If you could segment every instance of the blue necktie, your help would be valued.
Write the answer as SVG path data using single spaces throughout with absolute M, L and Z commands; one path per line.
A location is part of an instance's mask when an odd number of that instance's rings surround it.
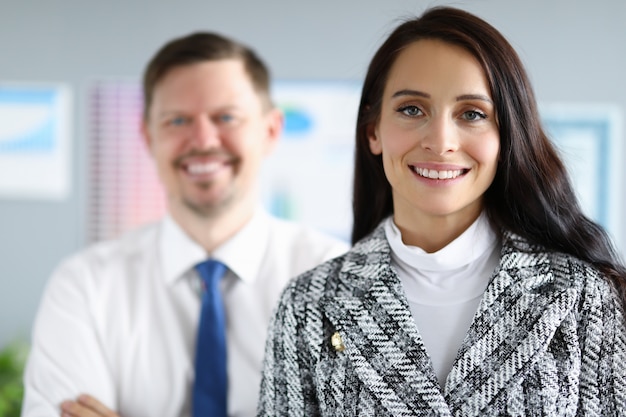
M 193 390 L 193 417 L 227 417 L 227 376 L 225 316 L 219 284 L 226 270 L 225 264 L 210 259 L 196 265 L 196 269 L 204 283 L 204 289 L 202 297 L 202 306 L 197 337 L 195 364 L 195 378 Z

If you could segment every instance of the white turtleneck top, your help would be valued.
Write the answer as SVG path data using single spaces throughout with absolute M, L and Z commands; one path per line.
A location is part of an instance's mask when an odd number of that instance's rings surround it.
M 417 246 L 408 246 L 403 243 L 400 231 L 394 223 L 392 217 L 386 218 L 384 226 L 386 235 L 392 251 L 391 256 L 392 266 L 396 269 L 406 294 L 411 312 L 430 358 L 440 385 L 443 389 L 448 374 L 451 369 L 457 353 L 470 326 L 481 298 L 499 261 L 500 251 L 500 243 L 484 212 L 465 232 L 445 247 L 435 253 L 427 253 Z

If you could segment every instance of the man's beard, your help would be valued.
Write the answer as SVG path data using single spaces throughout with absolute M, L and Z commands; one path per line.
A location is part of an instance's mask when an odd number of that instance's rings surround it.
M 232 207 L 235 197 L 233 190 L 229 190 L 228 195 L 225 196 L 217 201 L 213 201 L 205 203 L 198 203 L 187 198 L 182 198 L 183 205 L 198 216 L 207 219 L 216 218 L 220 216 Z M 200 186 L 207 188 L 211 186 L 209 182 Z

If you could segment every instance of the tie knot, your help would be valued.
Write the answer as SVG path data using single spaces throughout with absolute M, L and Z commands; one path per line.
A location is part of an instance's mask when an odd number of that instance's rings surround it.
M 195 268 L 204 282 L 208 286 L 219 281 L 223 276 L 226 271 L 226 266 L 222 263 L 213 259 L 209 259 L 196 265 Z

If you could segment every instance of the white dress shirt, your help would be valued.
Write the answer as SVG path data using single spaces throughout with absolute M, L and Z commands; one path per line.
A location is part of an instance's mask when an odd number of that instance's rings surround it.
M 25 373 L 25 392 L 22 417 L 60 416 L 60 404 L 63 400 L 74 399 L 81 393 L 93 395 L 123 417 L 177 417 L 190 415 L 191 389 L 194 377 L 195 341 L 201 303 L 198 291 L 199 278 L 193 267 L 208 257 L 203 248 L 190 239 L 169 216 L 164 221 L 127 234 L 118 240 L 99 243 L 65 260 L 53 274 L 44 293 L 34 325 L 31 350 Z M 270 317 L 282 289 L 289 279 L 327 259 L 345 252 L 347 244 L 304 227 L 276 219 L 259 209 L 246 227 L 211 255 L 226 264 L 229 269 L 222 286 L 227 323 L 229 395 L 228 408 L 230 416 L 255 416 L 267 328 Z
M 470 227 L 457 238 L 439 251 L 432 253 L 427 253 L 419 247 L 404 244 L 399 230 L 390 216 L 385 222 L 385 232 L 392 251 L 392 266 L 396 268 L 408 300 L 409 306 L 442 389 L 457 353 L 470 326 L 484 292 L 498 264 L 500 253 L 500 245 L 497 236 L 492 229 L 484 212 Z

